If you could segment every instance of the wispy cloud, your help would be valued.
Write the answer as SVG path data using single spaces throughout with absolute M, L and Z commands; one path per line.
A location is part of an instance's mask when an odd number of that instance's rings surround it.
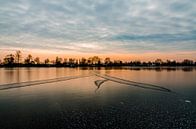
M 15 48 L 49 50 L 73 52 L 90 53 L 120 53 L 118 52 L 130 53 L 158 51 L 158 52 L 173 51 L 196 51 L 196 0 L 191 0 L 182 1 L 176 0 L 126 0 L 101 0 L 97 1 L 93 0 L 82 0 L 84 1 L 66 0 L 57 1 L 49 0 L 9 0 L 3 1 L 0 1 L 0 48 Z

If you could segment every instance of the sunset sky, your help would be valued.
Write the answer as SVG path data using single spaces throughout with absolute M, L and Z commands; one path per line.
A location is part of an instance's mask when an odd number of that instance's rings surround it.
M 0 0 L 0 59 L 3 59 L 4 56 L 9 53 L 14 53 L 15 50 L 21 50 L 24 56 L 29 53 L 44 58 L 48 57 L 53 58 L 56 56 L 78 57 L 96 55 L 103 57 L 110 56 L 115 59 L 118 58 L 124 60 L 134 60 L 138 59 L 145 60 L 153 60 L 157 58 L 181 60 L 185 58 L 196 60 L 196 0 L 57 0 Z

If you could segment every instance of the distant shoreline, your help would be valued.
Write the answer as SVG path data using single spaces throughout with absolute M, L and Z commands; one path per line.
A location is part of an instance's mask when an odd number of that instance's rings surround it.
M 48 65 L 34 65 L 28 66 L 24 65 L 18 66 L 14 66 L 0 65 L 0 68 L 45 68 L 43 67 L 48 68 L 92 68 L 90 67 L 94 68 L 98 67 L 103 68 L 113 68 L 111 67 L 115 68 L 122 67 L 126 68 L 124 67 L 135 68 L 196 68 L 196 65 L 190 66 L 186 65 L 182 66 L 184 65 L 178 66 L 131 66 L 127 65 L 117 66 L 96 66 L 98 65 L 92 66 L 64 66 Z
M 21 51 L 16 51 L 15 55 L 13 54 L 6 55 L 2 62 L 0 59 L 0 67 L 72 67 L 70 68 L 75 67 L 122 67 L 126 66 L 133 67 L 173 67 L 192 66 L 196 66 L 196 61 L 191 60 L 189 59 L 185 59 L 181 62 L 177 62 L 176 60 L 170 60 L 164 61 L 161 59 L 157 59 L 154 61 L 149 61 L 147 62 L 138 60 L 134 61 L 126 61 L 126 62 L 119 60 L 111 60 L 110 57 L 106 57 L 105 59 L 101 59 L 101 58 L 97 56 L 93 56 L 88 58 L 84 58 L 84 57 L 80 59 L 70 58 L 64 58 L 64 59 L 57 56 L 55 60 L 50 61 L 48 57 L 44 61 L 40 61 L 40 58 L 38 57 L 33 58 L 33 57 L 30 53 L 23 61 Z

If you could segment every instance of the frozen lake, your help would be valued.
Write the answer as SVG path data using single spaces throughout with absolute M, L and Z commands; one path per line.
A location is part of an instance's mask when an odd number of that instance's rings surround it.
M 187 128 L 187 129 L 196 128 L 196 68 L 192 67 L 172 68 L 144 68 L 122 67 L 116 68 L 0 68 L 0 128 L 5 129 L 72 129 L 70 128 L 84 129 L 88 128 L 101 129 L 105 128 L 110 129 L 121 129 L 158 128 L 172 129 Z

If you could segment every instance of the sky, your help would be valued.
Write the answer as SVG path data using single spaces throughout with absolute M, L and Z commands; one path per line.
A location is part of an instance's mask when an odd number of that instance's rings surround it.
M 43 58 L 47 56 L 54 57 L 57 55 L 64 56 L 77 56 L 77 57 L 94 55 L 107 56 L 127 60 L 131 59 L 152 60 L 158 58 L 170 58 L 180 60 L 187 58 L 196 60 L 196 0 L 0 0 L 0 60 L 7 54 L 12 53 L 17 50 L 21 50 L 24 55 L 30 53 Z

